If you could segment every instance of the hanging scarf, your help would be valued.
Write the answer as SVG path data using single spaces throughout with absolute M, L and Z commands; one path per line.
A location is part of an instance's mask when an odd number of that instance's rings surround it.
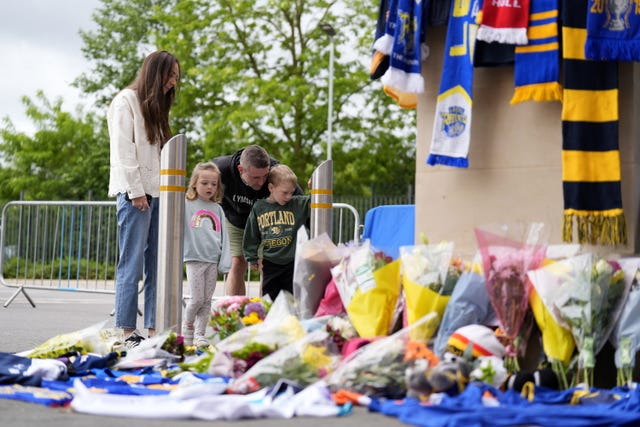
M 472 103 L 473 61 L 477 26 L 476 20 L 479 10 L 479 0 L 474 0 L 470 2 L 452 2 L 445 44 L 445 53 L 439 93 L 437 100 L 431 146 L 427 164 L 432 165 L 438 164 L 464 168 L 468 168 L 468 155 L 470 139 Z
M 618 146 L 618 94 L 617 63 L 586 60 L 584 51 L 586 32 L 587 0 L 563 0 L 563 18 L 562 22 L 564 83 L 562 117 L 563 146 L 562 155 L 564 206 L 563 231 L 563 242 L 573 242 L 573 221 L 576 219 L 578 243 L 585 244 L 619 245 L 627 242 L 625 219 L 622 207 L 620 160 Z
M 558 31 L 558 0 L 531 0 L 531 11 L 527 33 L 528 43 L 524 46 L 516 46 L 515 51 L 515 64 L 514 68 L 515 84 L 515 91 L 510 103 L 514 104 L 526 101 L 562 101 L 562 89 L 559 82 Z
M 394 44 L 395 29 L 397 25 L 397 0 L 381 0 L 379 6 L 378 17 L 374 47 L 370 69 L 370 77 L 373 81 L 385 76 L 389 72 L 398 75 L 398 71 L 390 70 L 391 64 L 391 55 Z M 400 89 L 390 84 L 385 84 L 383 87 L 384 93 L 394 99 L 401 108 L 410 109 L 416 108 L 417 104 L 417 92 L 408 92 Z M 420 26 L 421 30 L 419 38 L 420 43 L 424 41 L 424 27 Z M 422 20 L 427 12 L 427 7 L 422 7 Z M 424 81 L 418 85 L 423 90 Z M 421 52 L 422 56 L 426 57 L 426 53 Z M 422 4 L 424 0 L 418 1 Z
M 397 2 L 397 8 L 395 12 L 395 22 L 392 26 L 393 37 L 391 46 L 389 67 L 381 78 L 382 83 L 387 86 L 392 86 L 402 91 L 412 93 L 422 93 L 424 89 L 424 82 L 421 72 L 421 29 L 423 0 L 392 0 L 391 4 Z M 390 34 L 385 34 L 380 43 L 376 42 L 373 47 L 384 53 L 388 52 Z M 389 21 L 393 18 L 390 5 Z
M 590 1 L 587 19 L 587 38 L 585 48 L 585 56 L 589 59 L 631 61 L 640 61 L 640 11 L 634 1 L 626 0 L 613 0 L 605 1 Z
M 529 15 L 529 4 L 530 0 L 485 0 L 482 9 L 482 21 L 477 36 L 478 40 L 508 44 L 522 45 L 527 44 L 527 30 Z
M 374 45 L 370 69 L 370 80 L 378 80 L 387 70 L 389 66 L 389 55 L 391 48 L 393 30 L 389 25 L 389 19 L 390 11 L 389 6 L 390 0 L 380 0 L 376 30 L 374 40 Z M 375 48 L 375 44 L 385 36 L 389 31 L 389 42 L 387 47 L 387 41 L 378 43 L 384 43 L 384 46 L 379 45 L 379 48 L 384 48 L 386 53 Z

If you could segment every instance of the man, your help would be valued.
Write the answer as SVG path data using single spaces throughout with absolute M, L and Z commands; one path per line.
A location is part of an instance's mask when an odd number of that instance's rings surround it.
M 267 197 L 269 193 L 267 182 L 270 167 L 280 163 L 275 159 L 271 158 L 264 149 L 256 145 L 251 145 L 237 151 L 231 155 L 217 157 L 212 160 L 221 171 L 221 179 L 224 186 L 224 195 L 222 205 L 226 217 L 232 258 L 231 267 L 227 275 L 225 286 L 227 295 L 246 295 L 246 290 L 244 275 L 249 268 L 242 252 L 243 235 L 248 216 L 255 201 Z M 295 194 L 303 194 L 301 188 L 297 187 Z

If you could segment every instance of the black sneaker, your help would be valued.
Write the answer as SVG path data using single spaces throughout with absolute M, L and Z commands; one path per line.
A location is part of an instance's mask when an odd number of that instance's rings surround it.
M 129 349 L 132 349 L 138 346 L 145 338 L 142 336 L 136 331 L 134 331 L 126 338 L 124 342 L 124 346 Z

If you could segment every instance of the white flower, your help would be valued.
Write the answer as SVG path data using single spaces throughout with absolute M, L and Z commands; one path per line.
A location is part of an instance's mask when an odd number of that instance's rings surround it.
M 506 380 L 507 374 L 503 359 L 495 356 L 486 356 L 477 358 L 474 364 L 476 368 L 471 372 L 470 377 L 473 380 L 481 381 L 496 388 L 500 387 L 502 383 Z

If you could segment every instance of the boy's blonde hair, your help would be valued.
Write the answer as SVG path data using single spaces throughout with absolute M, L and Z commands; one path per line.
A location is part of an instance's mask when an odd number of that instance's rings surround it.
M 217 191 L 213 195 L 210 200 L 217 203 L 221 203 L 224 193 L 224 189 L 221 178 L 221 173 L 217 165 L 212 162 L 202 162 L 204 163 L 199 163 L 194 167 L 186 193 L 186 200 L 194 200 L 197 198 L 196 185 L 202 171 L 210 171 L 216 173 L 218 177 L 218 184 Z
M 274 186 L 277 186 L 283 183 L 291 183 L 294 187 L 297 186 L 297 176 L 287 165 L 279 164 L 272 167 L 269 172 L 268 178 L 268 182 Z

